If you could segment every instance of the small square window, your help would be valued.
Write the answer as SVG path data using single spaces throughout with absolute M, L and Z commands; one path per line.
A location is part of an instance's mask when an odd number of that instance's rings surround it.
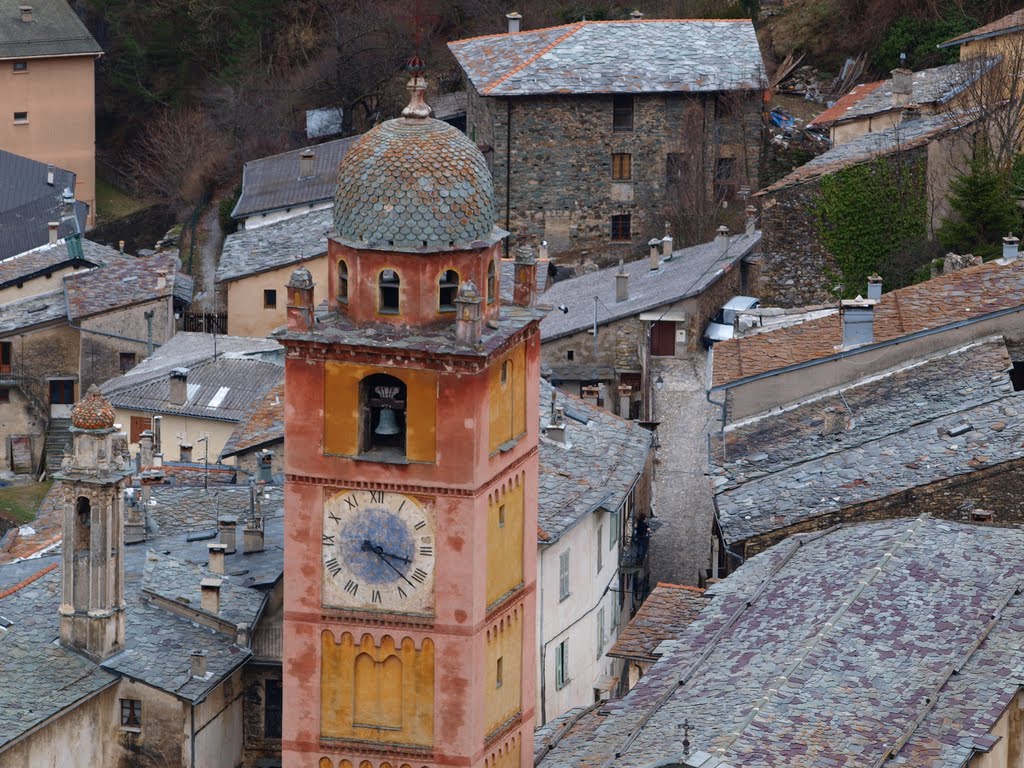
M 16 73 L 22 73 L 28 71 L 28 61 L 13 61 L 13 71 Z
M 633 131 L 634 127 L 634 99 L 632 95 L 613 95 L 613 131 Z
M 506 515 L 506 506 L 503 504 L 499 506 L 498 513 L 498 527 L 504 527 L 505 523 Z
M 568 666 L 567 639 L 556 645 L 555 664 L 555 678 L 556 688 L 561 689 L 569 683 Z
M 569 361 L 573 361 L 574 359 L 574 351 L 572 350 L 568 350 L 567 353 L 567 360 Z
M 0 403 L 5 403 L 10 402 L 10 387 L 0 387 Z
M 28 123 L 28 111 L 17 111 L 13 113 L 13 119 L 15 123 Z
M 611 216 L 611 239 L 614 241 L 627 241 L 631 239 L 631 214 L 622 214 Z
M 627 181 L 631 180 L 631 154 L 627 153 L 614 153 L 612 156 L 612 179 L 615 181 Z
M 276 289 L 265 289 L 263 293 L 264 295 L 264 309 L 275 309 L 277 306 L 277 293 Z
M 141 728 L 141 701 L 133 699 L 120 699 L 120 724 L 122 728 Z
M 119 355 L 119 363 L 120 371 L 124 373 L 132 369 L 136 363 L 136 354 L 133 352 L 121 352 Z

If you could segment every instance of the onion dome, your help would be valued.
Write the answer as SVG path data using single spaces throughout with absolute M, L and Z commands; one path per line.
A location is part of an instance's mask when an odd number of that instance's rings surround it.
M 111 404 L 101 393 L 98 387 L 94 384 L 89 389 L 85 397 L 74 406 L 71 411 L 71 423 L 74 428 L 85 430 L 104 430 L 113 428 L 116 416 L 115 411 Z
M 334 208 L 334 224 L 340 240 L 351 247 L 383 250 L 428 252 L 476 248 L 496 242 L 505 233 L 495 228 L 496 216 L 492 178 L 483 155 L 464 133 L 445 123 L 429 117 L 430 109 L 423 100 L 425 81 L 416 74 L 410 82 L 411 101 L 400 118 L 377 125 L 352 146 L 340 163 Z

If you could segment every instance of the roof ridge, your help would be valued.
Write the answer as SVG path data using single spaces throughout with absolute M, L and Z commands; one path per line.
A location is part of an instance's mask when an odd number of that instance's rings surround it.
M 513 68 L 503 76 L 489 84 L 484 90 L 483 94 L 488 94 L 501 84 L 533 63 L 581 29 L 583 28 L 585 22 L 578 22 L 570 26 L 569 31 L 555 39 L 554 41 L 540 51 L 517 66 Z
M 0 593 L 0 599 L 3 599 L 13 594 L 57 568 L 57 563 L 51 563 L 51 564 Z
M 544 32 L 565 27 L 579 25 L 620 24 L 627 23 L 654 23 L 707 22 L 738 23 L 751 22 L 751 19 L 741 18 L 728 19 L 724 18 L 714 18 L 696 17 L 692 18 L 678 17 L 668 18 L 618 19 L 586 20 L 524 30 L 517 33 L 499 32 L 472 36 L 449 42 L 449 46 L 494 38 L 503 38 L 512 35 L 526 35 L 539 32 Z
M 656 586 L 665 588 L 683 590 L 695 592 L 701 594 L 705 592 L 704 588 L 697 587 L 667 582 L 658 582 Z

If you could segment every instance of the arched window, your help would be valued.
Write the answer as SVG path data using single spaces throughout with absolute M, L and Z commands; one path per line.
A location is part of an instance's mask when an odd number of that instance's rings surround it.
M 379 287 L 379 304 L 378 313 L 383 314 L 398 314 L 400 310 L 400 278 L 397 272 L 391 269 L 385 269 L 380 272 L 378 283 Z
M 89 549 L 90 543 L 91 519 L 91 506 L 90 501 L 87 497 L 81 496 L 77 498 L 75 506 L 75 530 L 74 551 L 80 551 Z
M 338 265 L 338 301 L 347 305 L 349 296 L 349 272 L 347 264 L 344 260 L 339 260 Z
M 487 277 L 487 299 L 488 303 L 493 303 L 496 299 L 497 283 L 495 265 L 493 260 L 489 263 Z
M 447 270 L 439 277 L 439 310 L 442 312 L 455 312 L 455 299 L 457 295 L 460 282 L 458 273 L 454 270 Z
M 406 386 L 400 379 L 384 374 L 373 374 L 362 380 L 360 387 L 360 403 L 363 416 L 361 420 L 360 449 L 361 454 L 388 459 L 404 459 L 406 454 Z

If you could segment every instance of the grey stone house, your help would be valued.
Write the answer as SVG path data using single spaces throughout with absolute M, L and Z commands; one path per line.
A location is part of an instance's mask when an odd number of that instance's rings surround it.
M 520 32 L 518 14 L 510 14 L 510 32 L 453 42 L 448 44 L 468 80 L 467 133 L 489 157 L 503 228 L 528 241 L 548 240 L 552 255 L 599 247 L 603 264 L 639 255 L 650 238 L 662 236 L 666 215 L 674 204 L 692 212 L 699 207 L 688 198 L 697 192 L 709 216 L 748 185 L 757 189 L 765 68 L 750 20 L 643 20 L 579 23 Z

